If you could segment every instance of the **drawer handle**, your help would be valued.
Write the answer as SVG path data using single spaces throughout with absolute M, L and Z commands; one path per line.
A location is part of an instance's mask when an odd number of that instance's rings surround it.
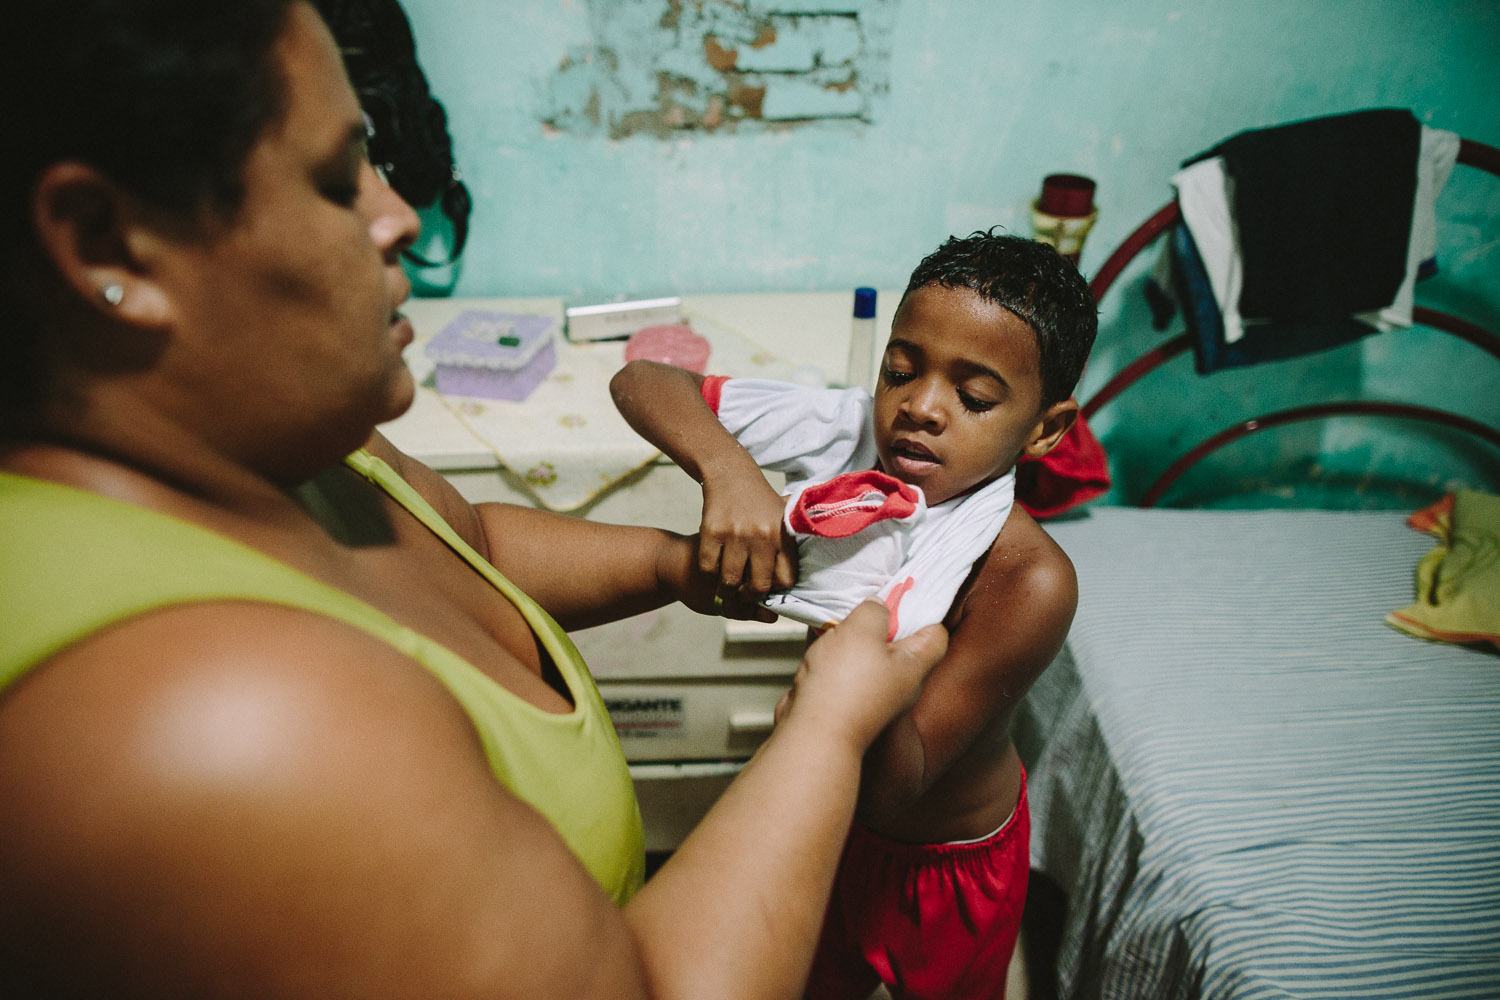
M 725 620 L 724 625 L 725 641 L 729 644 L 778 643 L 786 643 L 790 642 L 806 644 L 808 629 L 806 625 L 787 618 L 778 618 L 775 622 L 769 623 L 753 620 Z
M 731 713 L 729 719 L 729 727 L 731 734 L 741 735 L 767 733 L 773 729 L 775 724 L 774 711 L 737 711 Z

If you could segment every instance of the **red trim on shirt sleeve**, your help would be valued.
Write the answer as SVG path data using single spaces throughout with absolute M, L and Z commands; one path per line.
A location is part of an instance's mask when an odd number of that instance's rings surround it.
M 723 386 L 729 380 L 728 376 L 705 376 L 701 386 L 701 393 L 703 398 L 717 417 L 719 411 Z
M 913 577 L 908 577 L 894 588 L 888 595 L 885 602 L 889 612 L 889 624 L 887 642 L 894 642 L 899 630 L 899 606 L 902 599 L 914 585 L 915 581 Z
M 843 474 L 802 491 L 788 516 L 788 525 L 794 533 L 832 538 L 848 537 L 881 520 L 910 518 L 916 510 L 920 494 L 916 488 L 877 470 L 862 470 Z

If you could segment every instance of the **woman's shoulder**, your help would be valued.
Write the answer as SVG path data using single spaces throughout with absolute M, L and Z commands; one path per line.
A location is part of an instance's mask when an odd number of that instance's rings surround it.
M 62 739 L 62 749 L 78 750 L 112 742 L 125 755 L 164 734 L 173 734 L 170 743 L 157 745 L 185 758 L 220 759 L 236 746 L 256 745 L 257 761 L 274 768 L 284 747 L 295 757 L 299 739 L 327 740 L 329 733 L 362 725 L 382 710 L 396 714 L 409 700 L 451 706 L 441 687 L 396 647 L 354 626 L 310 610 L 256 600 L 211 600 L 177 604 L 132 615 L 79 638 L 33 666 L 2 697 L 0 708 L 9 721 L 26 720 L 35 733 L 72 730 L 76 740 Z M 461 723 L 462 715 L 454 708 L 447 712 Z
M 402 740 L 462 741 L 463 719 L 439 686 L 392 648 L 354 628 L 310 612 L 266 603 L 225 601 L 175 605 L 131 617 L 77 640 L 36 664 L 0 694 L 0 786 L 8 801 L 26 801 L 26 810 L 7 812 L 5 841 L 45 833 L 62 849 L 92 839 L 96 849 L 132 851 L 131 841 L 172 843 L 188 837 L 225 835 L 236 822 L 251 828 L 265 809 L 294 822 L 319 794 L 382 775 Z
M 121 624 L 58 653 L 0 696 L 0 794 L 9 805 L 0 818 L 0 882 L 14 890 L 0 900 L 0 925 L 21 929 L 0 943 L 0 957 L 8 962 L 29 939 L 40 949 L 55 944 L 44 920 L 28 930 L 19 917 L 51 912 L 74 928 L 84 913 L 92 920 L 69 973 L 106 983 L 125 966 L 143 978 L 169 974 L 177 986 L 233 968 L 256 982 L 353 984 L 374 968 L 418 994 L 420 981 L 440 993 L 460 995 L 458 980 L 483 978 L 472 964 L 486 955 L 463 933 L 445 945 L 425 923 L 433 911 L 472 921 L 500 941 L 525 930 L 513 920 L 516 899 L 542 893 L 541 873 L 575 906 L 600 894 L 541 817 L 493 780 L 471 726 L 442 686 L 387 645 L 337 621 L 274 605 L 227 602 L 167 608 Z M 411 956 L 411 940 L 427 942 L 412 968 L 391 966 L 393 956 Z M 16 959 L 46 967 L 54 959 L 34 952 Z

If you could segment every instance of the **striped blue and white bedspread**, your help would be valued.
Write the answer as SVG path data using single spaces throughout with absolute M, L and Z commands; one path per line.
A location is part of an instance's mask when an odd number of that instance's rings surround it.
M 1275 998 L 1500 997 L 1500 658 L 1492 653 L 1417 640 L 1382 624 L 1384 612 L 1411 603 L 1413 568 L 1433 542 L 1392 513 L 1303 511 L 1150 511 L 1100 507 L 1084 518 L 1048 526 L 1078 567 L 1081 603 L 1065 652 L 1036 685 L 1016 725 L 1031 771 L 1034 866 L 1057 880 L 1071 898 L 1058 972 L 1063 996 Z

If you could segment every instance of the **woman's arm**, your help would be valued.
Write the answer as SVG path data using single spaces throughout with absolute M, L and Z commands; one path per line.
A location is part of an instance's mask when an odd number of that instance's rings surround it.
M 795 544 L 781 527 L 785 501 L 769 484 L 753 458 L 723 426 L 701 395 L 702 377 L 682 369 L 650 361 L 632 361 L 614 375 L 610 389 L 617 408 L 632 427 L 703 486 L 704 510 L 700 532 L 699 569 L 719 578 L 728 592 L 744 586 L 758 599 L 774 588 L 788 588 L 795 583 L 796 559 Z
M 419 492 L 469 545 L 553 616 L 565 629 L 574 630 L 624 618 L 678 601 L 697 611 L 730 618 L 770 620 L 775 615 L 730 591 L 722 595 L 722 604 L 714 606 L 715 579 L 695 572 L 698 539 L 654 528 L 607 524 L 515 504 L 495 503 L 470 504 L 444 477 L 402 452 L 377 432 L 365 445 Z
M 516 505 L 480 504 L 474 510 L 487 542 L 486 557 L 569 631 L 626 618 L 678 600 L 695 611 L 737 619 L 775 620 L 775 614 L 736 591 L 725 592 L 715 606 L 716 578 L 698 571 L 698 539 L 655 528 L 607 524 Z
M 656 968 L 670 968 L 684 985 L 686 997 L 798 996 L 804 983 L 855 802 L 861 755 L 896 705 L 916 697 L 913 683 L 942 655 L 946 633 L 934 625 L 891 647 L 883 642 L 888 616 L 882 605 L 867 601 L 831 632 L 810 646 L 774 732 L 700 825 L 626 910 L 627 920 L 641 937 L 648 975 L 657 983 Z M 742 897 L 732 902 L 722 897 L 729 892 Z
M 623 913 L 613 907 L 542 817 L 494 780 L 467 719 L 441 685 L 389 646 L 329 619 L 272 605 L 212 604 L 169 609 L 113 628 L 60 654 L 0 699 L 0 920 L 0 992 L 17 998 L 71 993 L 125 997 L 445 997 L 626 1000 L 649 997 L 791 998 L 799 993 L 854 800 L 861 755 L 886 718 L 909 702 L 944 644 L 936 628 L 888 648 L 883 608 L 865 605 L 805 658 L 787 717 L 699 828 Z

